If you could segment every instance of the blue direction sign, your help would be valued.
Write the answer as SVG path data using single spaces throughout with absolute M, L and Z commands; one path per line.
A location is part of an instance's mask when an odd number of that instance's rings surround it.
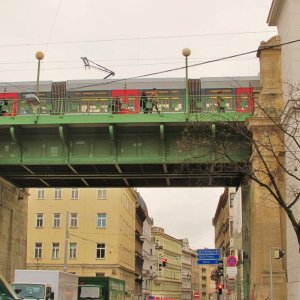
M 202 266 L 202 264 L 206 265 L 207 264 L 215 264 L 217 265 L 219 263 L 218 260 L 208 259 L 199 259 L 198 261 L 197 259 L 197 264 L 201 264 Z
M 197 250 L 197 254 L 201 254 L 205 255 L 212 254 L 220 254 L 220 253 L 219 249 L 197 249 L 196 252 Z
M 219 254 L 215 254 L 213 255 L 197 255 L 197 258 L 200 259 L 212 259 L 217 260 L 221 257 L 220 256 Z
M 216 264 L 220 263 L 218 261 L 220 258 L 220 253 L 219 249 L 197 249 L 197 259 L 198 257 L 197 263 L 200 264 Z

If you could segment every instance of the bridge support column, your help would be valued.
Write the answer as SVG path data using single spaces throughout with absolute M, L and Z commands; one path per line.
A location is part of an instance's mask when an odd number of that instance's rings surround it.
M 253 117 L 248 120 L 248 127 L 251 131 L 253 135 L 253 142 L 258 141 L 259 148 L 253 147 L 253 153 L 251 159 L 253 173 L 257 171 L 259 180 L 266 184 L 270 184 L 270 177 L 262 175 L 261 171 L 265 170 L 265 166 L 262 161 L 274 172 L 274 176 L 278 188 L 283 191 L 284 187 L 284 174 L 279 173 L 277 166 L 278 164 L 274 155 L 264 147 L 264 141 L 271 144 L 275 153 L 283 164 L 283 148 L 281 136 L 282 134 L 273 121 L 279 122 L 283 104 L 282 96 L 281 75 L 280 52 L 280 47 L 269 48 L 272 46 L 280 44 L 280 39 L 277 35 L 267 42 L 262 42 L 257 53 L 260 59 L 261 90 L 255 105 L 255 111 Z M 249 250 L 250 268 L 250 299 L 260 300 L 271 299 L 270 268 L 270 258 L 271 248 L 277 247 L 285 250 L 285 215 L 283 211 L 267 190 L 254 181 L 250 181 L 248 186 L 249 190 L 249 200 L 250 208 L 249 212 L 250 236 Z M 285 263 L 283 259 L 272 259 L 271 260 L 273 272 L 272 276 L 274 296 L 274 300 L 282 300 L 286 299 L 286 278 Z M 262 155 L 263 159 L 259 156 Z
M 21 190 L 13 186 L 0 178 L 0 272 L 8 281 L 12 281 L 14 278 L 14 269 L 25 269 L 26 265 L 27 218 L 27 193 L 25 190 Z

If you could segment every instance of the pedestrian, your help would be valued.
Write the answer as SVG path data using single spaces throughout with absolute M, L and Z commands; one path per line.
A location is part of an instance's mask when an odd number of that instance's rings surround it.
M 1 99 L 0 102 L 0 114 L 1 116 L 5 115 L 8 111 L 8 101 L 5 99 Z
M 220 112 L 225 112 L 226 104 L 225 99 L 220 95 L 221 93 L 221 91 L 218 92 L 217 101 L 217 110 Z
M 115 114 L 120 112 L 121 110 L 122 112 L 122 100 L 120 96 L 116 96 L 113 98 L 112 109 L 112 113 Z
M 140 105 L 144 113 L 151 113 L 152 111 L 152 103 L 151 99 L 147 97 L 146 91 L 142 91 L 142 93 L 140 101 L 141 105 Z
M 153 88 L 151 93 L 152 109 L 152 110 L 154 109 L 156 110 L 158 114 L 160 114 L 159 107 L 158 109 L 159 104 L 158 97 L 158 93 L 156 89 L 157 88 Z

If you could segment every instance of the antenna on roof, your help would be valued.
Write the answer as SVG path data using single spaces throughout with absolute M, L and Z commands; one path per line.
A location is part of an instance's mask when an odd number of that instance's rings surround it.
M 115 74 L 114 72 L 100 65 L 95 63 L 92 61 L 88 59 L 86 58 L 88 57 L 81 57 L 81 59 L 82 59 L 84 63 L 85 69 L 88 68 L 92 68 L 108 73 L 108 75 L 103 79 L 107 79 L 110 76 L 114 76 Z

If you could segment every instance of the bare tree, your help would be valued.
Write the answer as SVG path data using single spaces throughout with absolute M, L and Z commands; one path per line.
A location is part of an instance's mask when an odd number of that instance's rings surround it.
M 254 100 L 255 111 L 253 117 L 244 122 L 240 122 L 236 120 L 229 119 L 226 113 L 213 113 L 215 119 L 218 114 L 218 119 L 214 124 L 218 127 L 214 134 L 208 135 L 203 135 L 203 128 L 208 127 L 207 122 L 201 122 L 201 114 L 205 114 L 205 112 L 201 112 L 194 123 L 188 124 L 184 130 L 181 138 L 178 143 L 182 157 L 186 157 L 195 158 L 198 148 L 202 148 L 201 154 L 217 157 L 212 164 L 219 163 L 230 167 L 230 172 L 234 172 L 245 178 L 252 180 L 268 192 L 269 199 L 277 202 L 279 206 L 283 209 L 290 221 L 298 239 L 299 251 L 300 253 L 300 213 L 299 208 L 300 186 L 300 100 L 298 97 L 300 89 L 300 84 L 289 84 L 289 100 L 286 105 L 281 111 L 277 111 L 271 104 L 269 107 L 262 107 L 259 102 L 259 98 Z M 232 143 L 228 143 L 228 136 L 236 135 L 238 138 L 238 143 L 240 148 L 253 150 L 247 161 L 238 161 L 235 156 L 235 152 L 232 151 Z M 195 164 L 193 168 L 190 172 L 196 172 Z

